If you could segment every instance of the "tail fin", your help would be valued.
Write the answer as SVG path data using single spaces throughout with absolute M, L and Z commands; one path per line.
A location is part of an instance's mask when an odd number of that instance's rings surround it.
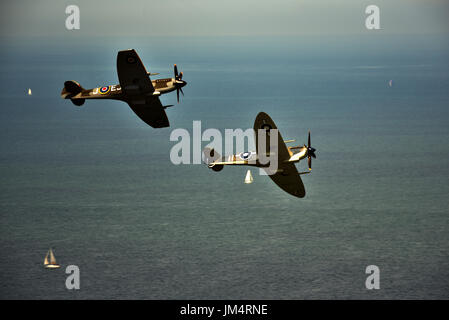
M 80 106 L 84 104 L 85 100 L 86 99 L 78 98 L 72 98 L 81 92 L 85 89 L 77 82 L 73 80 L 69 80 L 71 81 L 65 81 L 64 86 L 61 93 L 61 97 L 64 99 L 70 99 L 75 105 Z
M 209 165 L 221 157 L 219 153 L 217 152 L 212 148 L 204 148 L 203 152 L 205 165 L 206 164 Z
M 220 154 L 213 149 L 209 148 L 205 148 L 203 151 L 204 158 L 204 162 L 208 165 L 208 167 L 215 171 L 219 171 L 223 169 L 224 166 L 222 165 L 216 165 L 212 163 L 221 158 Z

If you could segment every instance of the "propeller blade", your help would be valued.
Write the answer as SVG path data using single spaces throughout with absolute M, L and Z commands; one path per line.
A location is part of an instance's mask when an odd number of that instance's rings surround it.
M 178 69 L 176 64 L 174 64 L 174 68 L 175 82 L 174 84 L 176 88 L 177 94 L 177 101 L 179 104 L 179 92 L 180 90 L 183 96 L 184 96 L 183 89 L 182 91 L 182 86 L 186 83 L 181 80 L 183 76 L 183 72 L 180 72 L 178 75 Z
M 308 165 L 310 171 L 312 168 L 312 160 L 310 156 L 308 156 Z
M 311 143 L 310 131 L 309 129 L 308 136 L 308 146 L 310 149 Z
M 175 79 L 178 79 L 178 71 L 177 66 L 178 65 L 174 64 L 174 71 Z

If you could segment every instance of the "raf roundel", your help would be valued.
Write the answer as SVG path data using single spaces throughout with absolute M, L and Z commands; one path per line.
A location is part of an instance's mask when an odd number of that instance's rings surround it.
M 239 155 L 242 160 L 246 160 L 251 156 L 251 152 L 247 152 L 249 151 L 240 153 L 240 155 Z
M 136 63 L 136 59 L 132 56 L 128 56 L 127 58 L 127 62 L 131 64 L 132 64 Z
M 105 87 L 101 87 L 99 90 L 99 91 L 101 94 L 105 94 L 109 92 L 110 90 L 110 86 L 103 86 Z

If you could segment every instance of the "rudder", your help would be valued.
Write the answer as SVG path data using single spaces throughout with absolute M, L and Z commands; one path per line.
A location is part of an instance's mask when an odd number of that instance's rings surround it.
M 70 99 L 75 105 L 80 106 L 84 104 L 85 100 L 86 99 L 79 99 L 81 98 L 76 99 L 72 99 L 72 97 L 85 90 L 84 89 L 78 82 L 77 82 L 73 80 L 69 80 L 64 82 L 64 88 L 62 89 L 61 96 L 64 99 Z

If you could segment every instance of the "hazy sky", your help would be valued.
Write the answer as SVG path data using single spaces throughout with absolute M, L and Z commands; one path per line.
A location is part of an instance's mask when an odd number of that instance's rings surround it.
M 22 36 L 64 35 L 70 32 L 76 32 L 81 36 L 166 35 L 250 35 L 357 34 L 368 32 L 365 28 L 365 7 L 371 4 L 379 5 L 381 13 L 381 32 L 392 34 L 408 34 L 449 33 L 449 0 L 443 0 L 306 0 L 151 0 L 120 1 L 108 0 L 83 1 L 77 0 L 65 1 L 43 0 L 1 0 L 1 35 Z M 65 7 L 71 4 L 79 5 L 81 15 L 81 29 L 77 31 L 69 31 L 65 29 Z

